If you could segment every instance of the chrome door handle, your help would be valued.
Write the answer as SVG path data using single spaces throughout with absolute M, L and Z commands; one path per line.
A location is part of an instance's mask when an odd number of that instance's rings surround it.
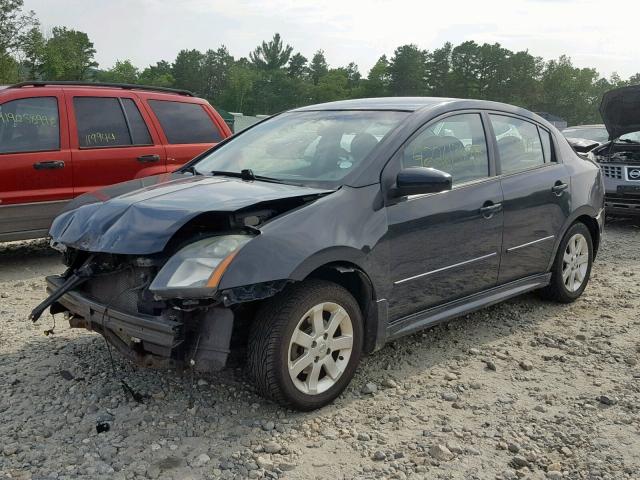
M 486 205 L 479 209 L 480 212 L 483 217 L 488 219 L 492 217 L 495 213 L 499 212 L 502 208 L 502 203 L 497 203 L 495 204 L 491 203 L 493 204 Z
M 561 196 L 565 190 L 569 187 L 569 185 L 558 180 L 552 188 L 552 192 L 557 196 Z

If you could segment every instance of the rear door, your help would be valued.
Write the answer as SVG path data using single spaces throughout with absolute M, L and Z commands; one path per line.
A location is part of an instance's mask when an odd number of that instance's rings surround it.
M 51 221 L 73 194 L 71 157 L 69 147 L 63 90 L 25 88 L 13 90 L 0 100 L 0 240 L 9 240 L 14 236 L 18 238 L 17 232 L 22 232 L 21 237 L 29 236 L 34 237 L 45 235 Z
M 67 92 L 67 106 L 70 113 L 71 150 L 74 164 L 74 194 L 78 195 L 106 185 L 166 172 L 166 154 L 161 141 L 136 95 L 130 92 L 99 91 L 100 89 Z
M 212 111 L 211 107 L 202 100 L 194 99 L 189 101 L 176 95 L 174 96 L 146 94 L 147 104 L 157 123 L 157 126 L 166 145 L 168 170 L 173 171 L 182 165 L 219 142 L 227 136 L 222 126 Z
M 522 118 L 503 114 L 491 113 L 489 117 L 496 141 L 498 165 L 503 193 L 504 221 L 503 243 L 499 277 L 500 284 L 528 276 L 546 272 L 553 253 L 553 247 L 570 212 L 570 177 L 565 165 L 556 161 L 550 133 L 541 126 Z

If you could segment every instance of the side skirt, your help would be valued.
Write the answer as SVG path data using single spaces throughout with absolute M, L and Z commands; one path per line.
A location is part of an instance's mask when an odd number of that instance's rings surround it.
M 438 306 L 397 320 L 388 325 L 386 331 L 386 341 L 393 340 L 398 338 L 435 325 L 442 322 L 467 314 L 479 309 L 501 302 L 505 300 L 548 285 L 551 278 L 551 273 L 547 273 L 528 277 L 515 281 Z

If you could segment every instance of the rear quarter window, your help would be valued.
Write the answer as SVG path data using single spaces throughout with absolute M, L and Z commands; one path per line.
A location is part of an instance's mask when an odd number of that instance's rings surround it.
M 9 153 L 48 151 L 60 150 L 59 116 L 57 99 L 53 97 L 36 97 L 13 100 L 0 105 L 0 154 Z
M 183 144 L 214 143 L 219 142 L 222 138 L 220 132 L 214 124 L 212 120 L 200 104 L 160 100 L 149 100 L 148 103 L 157 117 L 166 136 L 169 144 Z

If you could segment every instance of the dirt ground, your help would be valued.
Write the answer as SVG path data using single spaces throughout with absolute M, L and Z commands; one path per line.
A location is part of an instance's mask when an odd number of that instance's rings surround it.
M 619 220 L 610 222 L 585 295 L 571 306 L 544 302 L 533 293 L 396 342 L 364 359 L 351 386 L 334 404 L 316 412 L 302 414 L 282 409 L 258 397 L 239 369 L 199 378 L 136 369 L 114 353 L 115 372 L 101 336 L 68 328 L 60 315 L 52 335 L 42 334 L 53 325 L 50 315 L 34 325 L 27 321 L 28 312 L 44 297 L 44 275 L 62 271 L 57 255 L 42 241 L 0 244 L 0 479 L 89 478 L 141 479 L 270 478 L 303 479 L 381 478 L 408 479 L 640 479 L 640 221 Z M 139 405 L 123 393 L 120 378 L 147 397 Z M 109 427 L 108 432 L 96 433 L 97 422 Z

